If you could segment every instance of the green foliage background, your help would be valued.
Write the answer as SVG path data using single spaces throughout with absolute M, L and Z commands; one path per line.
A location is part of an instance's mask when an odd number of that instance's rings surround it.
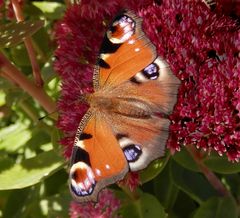
M 55 122 L 51 115 L 38 119 L 46 115 L 41 105 L 19 87 L 3 77 L 0 77 L 0 180 L 0 217 L 7 218 L 16 217 L 14 218 L 68 217 L 71 198 L 68 190 L 67 179 L 67 163 L 62 156 L 61 146 L 57 143 L 62 135 L 55 126 Z M 154 218 L 158 217 L 181 218 L 191 217 L 196 218 L 238 218 L 240 213 L 240 165 L 231 163 L 227 159 L 214 154 L 204 156 L 202 162 L 210 171 L 214 172 L 219 179 L 229 191 L 229 195 L 224 197 L 219 195 L 215 188 L 208 181 L 201 172 L 198 165 L 188 152 L 184 148 L 173 156 L 168 154 L 165 158 L 155 161 L 145 170 L 140 175 L 142 185 L 137 191 L 138 198 L 134 198 L 131 193 L 121 190 L 116 186 L 111 186 L 122 201 L 122 206 L 119 212 L 123 217 L 140 218 Z M 17 24 L 4 18 L 1 20 L 0 33 L 0 50 L 32 81 L 32 70 L 25 46 L 22 42 L 23 37 L 32 35 L 34 44 L 44 81 L 44 89 L 56 102 L 59 96 L 60 88 L 60 82 L 52 67 L 53 55 L 55 47 L 52 31 L 55 22 L 63 16 L 66 7 L 63 1 L 25 1 L 24 14 L 27 21 L 23 24 Z M 11 30 L 17 30 L 14 35 Z M 22 30 L 24 35 L 18 35 Z M 43 20 L 44 24 L 38 21 Z

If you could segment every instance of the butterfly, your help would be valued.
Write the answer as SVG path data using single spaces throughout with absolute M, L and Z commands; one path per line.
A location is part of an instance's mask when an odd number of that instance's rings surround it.
M 125 10 L 115 17 L 104 37 L 97 63 L 94 70 L 93 80 L 94 92 L 90 94 L 86 94 L 81 98 L 89 105 L 89 109 L 83 117 L 79 125 L 75 139 L 72 152 L 69 177 L 69 183 L 70 191 L 74 199 L 80 202 L 93 201 L 97 201 L 97 197 L 100 190 L 109 185 L 123 179 L 129 171 L 135 172 L 143 169 L 147 167 L 149 163 L 158 158 L 164 156 L 165 145 L 168 138 L 168 131 L 170 123 L 167 117 L 172 111 L 177 99 L 177 93 L 180 82 L 178 78 L 172 73 L 167 62 L 157 55 L 155 46 L 151 42 L 146 36 L 142 29 L 142 19 L 129 10 Z

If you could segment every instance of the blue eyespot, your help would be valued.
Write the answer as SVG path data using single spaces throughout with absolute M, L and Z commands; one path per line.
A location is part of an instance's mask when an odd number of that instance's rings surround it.
M 123 151 L 128 162 L 134 162 L 139 159 L 140 155 L 142 154 L 142 150 L 141 149 L 138 145 L 132 144 L 129 145 L 125 147 L 124 147 Z
M 159 76 L 159 69 L 157 65 L 158 64 L 153 63 L 147 66 L 147 67 L 142 70 L 142 73 L 145 74 L 143 75 L 149 79 L 154 80 L 156 80 Z

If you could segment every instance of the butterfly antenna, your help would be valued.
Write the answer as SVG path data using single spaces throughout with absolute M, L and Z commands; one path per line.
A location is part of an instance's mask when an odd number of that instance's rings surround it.
M 79 102 L 82 103 L 89 105 L 89 99 L 91 94 L 84 93 L 86 94 L 81 94 L 79 98 Z
M 39 118 L 38 120 L 40 121 L 46 118 L 47 117 L 49 117 L 55 120 L 59 119 L 58 118 L 58 112 L 57 114 L 58 110 L 56 110 L 52 112 L 47 114 L 44 116 Z

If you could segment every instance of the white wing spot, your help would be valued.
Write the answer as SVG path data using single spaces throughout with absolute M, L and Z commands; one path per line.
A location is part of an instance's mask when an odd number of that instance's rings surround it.
M 76 144 L 78 146 L 83 149 L 85 149 L 85 146 L 83 141 L 82 140 L 78 140 Z
M 136 40 L 132 39 L 128 41 L 128 44 L 134 44 L 136 42 L 134 41 Z
M 96 174 L 99 176 L 101 175 L 101 171 L 99 169 L 95 169 Z

